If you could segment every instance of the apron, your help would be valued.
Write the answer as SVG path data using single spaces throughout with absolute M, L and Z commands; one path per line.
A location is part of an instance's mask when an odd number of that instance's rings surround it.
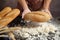
M 31 11 L 36 11 L 42 8 L 43 4 L 44 4 L 44 0 L 26 0 L 28 6 Z M 22 12 L 23 10 L 23 9 L 19 3 L 18 4 L 17 8 L 18 7 Z
M 26 0 L 28 1 L 28 5 L 30 9 L 34 11 L 34 10 L 38 10 L 42 8 L 44 0 Z

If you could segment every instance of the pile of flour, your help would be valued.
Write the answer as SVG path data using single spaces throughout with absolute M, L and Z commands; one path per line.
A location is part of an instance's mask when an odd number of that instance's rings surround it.
M 57 40 L 60 38 L 58 36 L 60 35 L 58 31 L 57 27 L 54 27 L 56 26 L 50 23 L 46 23 L 48 22 L 44 23 L 40 23 L 39 26 L 33 27 L 31 27 L 27 28 L 29 27 L 24 27 L 20 30 L 16 30 L 14 33 L 17 40 L 55 40 L 53 39 Z M 56 39 L 56 37 L 57 37 L 57 38 Z

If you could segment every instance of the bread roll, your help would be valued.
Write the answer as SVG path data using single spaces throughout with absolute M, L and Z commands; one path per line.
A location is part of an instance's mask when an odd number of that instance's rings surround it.
M 4 8 L 1 12 L 0 10 L 0 18 L 1 20 L 3 16 L 4 16 L 12 10 L 10 7 L 8 7 Z
M 18 9 L 13 9 L 12 11 L 7 14 L 4 18 L 0 20 L 0 28 L 5 27 L 7 25 L 13 20 L 20 14 L 20 10 Z
M 40 11 L 36 11 L 34 12 L 33 12 L 25 14 L 24 18 L 27 22 L 29 20 L 35 22 L 45 22 L 50 20 L 51 18 L 49 14 L 45 12 Z

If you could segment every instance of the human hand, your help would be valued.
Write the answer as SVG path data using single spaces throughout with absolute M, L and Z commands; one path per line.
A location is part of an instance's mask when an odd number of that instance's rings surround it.
M 47 9 L 43 9 L 40 11 L 47 12 L 50 16 L 52 19 L 52 15 L 51 12 Z
M 27 10 L 24 10 L 22 14 L 22 18 L 24 18 L 24 15 L 32 11 L 28 10 L 30 9 L 25 9 Z

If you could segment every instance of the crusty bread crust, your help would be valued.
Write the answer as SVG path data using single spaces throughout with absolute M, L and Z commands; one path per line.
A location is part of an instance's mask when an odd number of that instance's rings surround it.
M 13 9 L 9 7 L 5 7 L 1 12 L 0 10 L 0 19 L 2 19 L 2 17 L 3 17 L 7 14 Z
M 18 9 L 14 9 L 12 10 L 0 20 L 0 28 L 5 27 L 7 25 L 13 20 L 20 14 L 20 10 Z
M 49 14 L 45 12 L 39 11 L 34 11 L 36 12 L 27 13 L 24 17 L 25 20 L 28 20 L 36 22 L 45 22 L 50 20 L 51 18 Z

